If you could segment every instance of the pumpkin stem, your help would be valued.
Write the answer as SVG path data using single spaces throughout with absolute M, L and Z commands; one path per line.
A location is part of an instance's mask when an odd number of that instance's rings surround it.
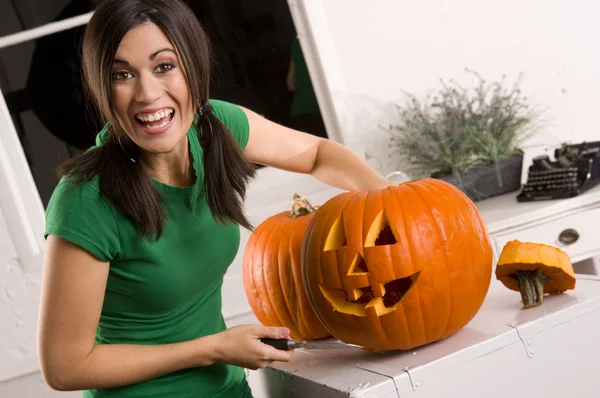
M 296 218 L 307 215 L 316 211 L 316 209 L 309 201 L 305 196 L 301 196 L 295 193 L 293 197 L 293 202 L 292 209 L 289 215 L 292 218 Z
M 535 270 L 533 271 L 518 271 L 513 276 L 518 282 L 524 308 L 529 308 L 541 305 L 543 302 L 544 288 L 544 284 L 550 280 L 539 270 Z

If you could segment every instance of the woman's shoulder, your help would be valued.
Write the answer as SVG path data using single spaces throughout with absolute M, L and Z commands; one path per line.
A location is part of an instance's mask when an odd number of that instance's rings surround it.
M 109 261 L 120 252 L 120 236 L 114 208 L 106 198 L 101 194 L 97 176 L 88 181 L 77 181 L 73 176 L 63 176 L 55 188 L 46 208 L 45 238 L 51 233 L 60 236 L 77 244 L 90 252 L 103 261 Z
M 92 178 L 88 181 L 80 181 L 73 175 L 66 175 L 61 177 L 50 198 L 47 211 L 57 204 L 67 202 L 74 205 L 80 202 L 90 205 L 94 203 L 100 204 L 106 202 L 101 193 L 99 187 L 99 179 L 98 175 Z
M 239 143 L 242 149 L 244 149 L 248 141 L 250 130 L 249 122 L 245 112 L 243 110 L 239 105 L 227 101 L 216 99 L 210 99 L 210 104 L 212 105 L 214 114 L 227 128 Z
M 227 126 L 231 125 L 235 128 L 247 128 L 248 124 L 248 120 L 246 115 L 241 106 L 227 101 L 216 99 L 212 99 L 209 101 L 213 108 L 213 112 L 217 118 L 218 118 Z

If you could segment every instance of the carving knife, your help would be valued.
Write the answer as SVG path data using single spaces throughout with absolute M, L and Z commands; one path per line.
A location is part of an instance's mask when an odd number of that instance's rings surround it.
M 348 344 L 338 340 L 330 341 L 299 341 L 288 339 L 281 339 L 261 338 L 260 340 L 265 344 L 273 346 L 275 348 L 282 350 L 288 350 L 297 348 L 314 349 L 321 349 L 360 348 L 364 348 L 358 345 Z

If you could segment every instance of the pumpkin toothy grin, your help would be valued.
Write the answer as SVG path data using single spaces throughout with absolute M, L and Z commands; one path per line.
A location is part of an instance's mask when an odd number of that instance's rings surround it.
M 164 127 L 168 125 L 171 121 L 175 113 L 174 109 L 170 108 L 168 108 L 152 113 L 139 113 L 135 115 L 136 121 L 145 128 L 150 129 L 159 129 Z
M 367 286 L 359 288 L 353 290 L 352 295 L 355 297 L 350 297 L 345 290 L 321 285 L 319 287 L 324 296 L 338 312 L 365 317 L 368 309 L 372 306 L 378 317 L 394 311 L 401 305 L 402 300 L 411 289 L 419 277 L 420 271 L 409 276 L 393 280 L 385 283 L 380 283 L 380 291 L 384 293 L 380 296 L 375 294 L 371 286 Z

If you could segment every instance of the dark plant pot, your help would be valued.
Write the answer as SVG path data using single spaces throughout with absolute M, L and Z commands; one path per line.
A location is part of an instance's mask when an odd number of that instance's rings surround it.
M 435 177 L 451 184 L 457 187 L 463 192 L 474 202 L 490 198 L 519 190 L 521 186 L 521 178 L 523 158 L 522 154 L 507 158 L 486 167 L 472 169 L 458 175 L 450 175 Z

